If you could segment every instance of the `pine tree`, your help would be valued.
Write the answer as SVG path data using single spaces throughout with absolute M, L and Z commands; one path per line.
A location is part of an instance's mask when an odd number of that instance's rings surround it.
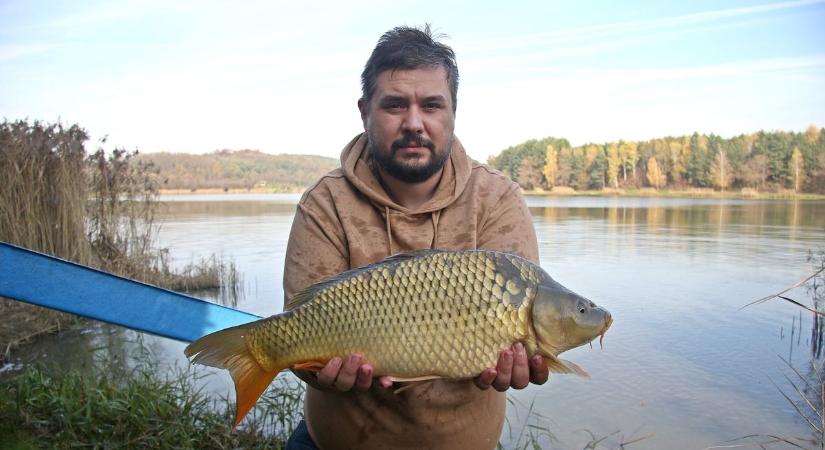
M 590 172 L 588 187 L 592 189 L 604 189 L 605 185 L 605 177 L 607 169 L 607 157 L 603 149 L 595 146 L 592 146 L 595 148 L 596 154 L 590 168 Z

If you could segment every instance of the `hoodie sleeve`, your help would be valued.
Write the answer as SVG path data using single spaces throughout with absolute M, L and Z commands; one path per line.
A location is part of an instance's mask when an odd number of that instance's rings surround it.
M 300 306 L 291 302 L 296 293 L 323 279 L 349 269 L 349 257 L 345 237 L 331 198 L 316 198 L 329 196 L 329 192 L 318 192 L 318 187 L 307 194 L 299 203 L 291 230 L 286 253 L 284 272 L 284 310 L 290 310 Z
M 518 184 L 512 183 L 491 210 L 491 214 L 485 220 L 481 228 L 478 239 L 478 248 L 502 251 L 516 254 L 536 263 L 539 263 L 537 238 L 530 213 Z

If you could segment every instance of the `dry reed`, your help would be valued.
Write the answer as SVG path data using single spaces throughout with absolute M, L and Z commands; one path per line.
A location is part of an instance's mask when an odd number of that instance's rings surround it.
M 151 165 L 134 162 L 136 153 L 118 149 L 108 153 L 100 149 L 91 154 L 86 153 L 87 133 L 77 125 L 51 124 L 3 121 L 0 125 L 0 179 L 3 183 L 0 192 L 0 240 L 149 283 L 174 289 L 221 289 L 221 274 L 230 273 L 224 280 L 238 283 L 233 263 L 227 266 L 214 259 L 180 273 L 170 269 L 165 250 L 154 248 L 158 227 L 155 221 L 155 214 L 158 204 L 158 174 Z M 13 314 L 16 319 L 0 321 L 0 352 L 42 332 L 50 332 L 75 319 L 63 314 L 0 299 L 0 316 L 9 317 Z
M 811 252 L 808 258 L 816 267 L 814 273 L 790 287 L 778 293 L 770 295 L 747 304 L 743 308 L 762 303 L 777 298 L 812 313 L 811 343 L 811 353 L 808 360 L 806 373 L 803 373 L 791 364 L 790 359 L 779 357 L 794 375 L 783 374 L 785 379 L 794 392 L 788 393 L 772 380 L 771 381 L 782 396 L 792 407 L 799 418 L 807 424 L 812 438 L 779 436 L 771 434 L 754 434 L 733 439 L 715 446 L 707 447 L 703 450 L 722 448 L 737 448 L 754 445 L 766 448 L 776 445 L 786 448 L 790 447 L 803 449 L 814 448 L 825 450 L 825 362 L 822 358 L 822 345 L 825 332 L 825 270 L 825 250 L 818 253 Z M 810 306 L 784 295 L 799 286 L 805 286 L 812 302 Z M 802 317 L 800 312 L 799 329 L 801 334 Z

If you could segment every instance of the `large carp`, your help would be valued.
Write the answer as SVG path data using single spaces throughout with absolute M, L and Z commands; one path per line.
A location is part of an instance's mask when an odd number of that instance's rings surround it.
M 295 296 L 296 309 L 251 323 L 222 330 L 203 337 L 188 346 L 184 352 L 193 362 L 228 369 L 235 383 L 237 402 L 236 425 L 241 421 L 276 375 L 284 369 L 320 370 L 331 358 L 360 352 L 364 362 L 373 365 L 373 376 L 391 376 L 394 381 L 409 381 L 442 378 L 474 378 L 486 368 L 496 366 L 500 352 L 517 342 L 524 343 L 529 358 L 537 353 L 545 357 L 551 372 L 585 374 L 577 365 L 557 358 L 561 352 L 589 342 L 605 333 L 613 320 L 608 312 L 557 283 L 538 266 L 513 254 L 481 250 L 459 251 L 422 250 L 393 256 L 368 266 L 347 271 L 313 285 Z

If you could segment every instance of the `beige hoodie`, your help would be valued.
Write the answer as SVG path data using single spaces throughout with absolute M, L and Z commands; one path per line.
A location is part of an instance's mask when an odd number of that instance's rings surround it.
M 306 192 L 299 203 L 289 239 L 284 272 L 285 309 L 297 307 L 290 301 L 296 292 L 322 279 L 349 269 L 362 266 L 399 252 L 430 248 L 455 250 L 484 249 L 512 252 L 538 263 L 537 242 L 530 215 L 518 185 L 496 170 L 470 160 L 457 138 L 433 198 L 415 211 L 394 203 L 374 174 L 365 133 L 353 139 L 342 151 L 340 168 L 327 174 Z M 308 385 L 304 415 L 311 435 L 321 449 L 451 448 L 474 449 L 494 448 L 502 431 L 506 396 L 492 389 L 482 391 L 470 380 L 456 381 L 436 380 L 417 385 L 398 394 L 375 386 L 367 393 L 320 390 Z

